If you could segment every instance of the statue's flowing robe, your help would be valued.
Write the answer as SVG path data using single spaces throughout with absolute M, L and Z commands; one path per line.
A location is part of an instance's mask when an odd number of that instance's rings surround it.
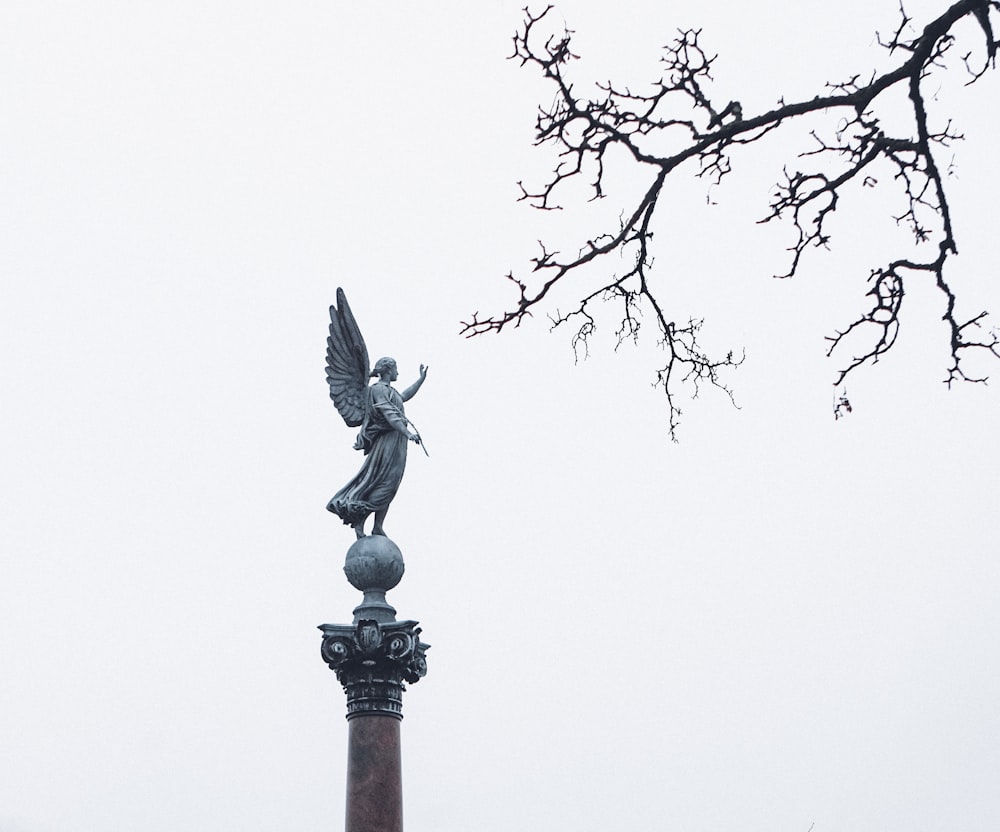
M 352 526 L 363 522 L 370 513 L 387 507 L 396 494 L 405 469 L 408 438 L 402 396 L 387 383 L 381 381 L 367 387 L 365 413 L 355 448 L 363 450 L 366 456 L 360 471 L 328 503 L 327 509 L 341 517 L 344 523 Z

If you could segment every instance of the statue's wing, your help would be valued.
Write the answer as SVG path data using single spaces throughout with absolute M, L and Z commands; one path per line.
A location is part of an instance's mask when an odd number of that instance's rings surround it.
M 330 306 L 330 324 L 327 342 L 327 364 L 326 373 L 332 401 L 349 427 L 360 426 L 364 415 L 366 390 L 370 371 L 367 349 L 342 289 L 337 288 L 337 306 Z

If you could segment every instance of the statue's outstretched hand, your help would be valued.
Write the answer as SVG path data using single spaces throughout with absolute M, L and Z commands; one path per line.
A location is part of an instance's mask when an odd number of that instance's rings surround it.
M 404 402 L 407 401 L 415 395 L 425 381 L 429 366 L 421 364 L 420 367 L 419 378 L 410 386 L 401 392 L 401 395 Z

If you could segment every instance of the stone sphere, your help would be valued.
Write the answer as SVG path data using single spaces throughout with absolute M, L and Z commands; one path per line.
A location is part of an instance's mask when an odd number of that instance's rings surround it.
M 404 572 L 404 562 L 400 549 L 387 537 L 379 535 L 361 537 L 349 548 L 345 562 L 344 571 L 350 583 L 357 589 L 363 592 L 371 590 L 387 591 L 395 587 L 400 581 Z

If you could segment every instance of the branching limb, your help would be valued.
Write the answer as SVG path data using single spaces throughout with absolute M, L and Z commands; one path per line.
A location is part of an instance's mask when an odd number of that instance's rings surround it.
M 678 325 L 650 281 L 654 213 L 669 177 L 683 166 L 715 185 L 730 172 L 732 153 L 760 141 L 793 120 L 809 114 L 827 114 L 839 120 L 829 135 L 813 131 L 814 146 L 798 156 L 806 170 L 785 170 L 763 222 L 787 219 L 796 231 L 786 278 L 796 274 L 808 250 L 829 245 L 828 222 L 849 186 L 874 187 L 877 170 L 887 165 L 903 198 L 903 211 L 895 219 L 911 231 L 915 241 L 935 247 L 935 259 L 923 262 L 897 257 L 871 272 L 871 309 L 829 339 L 831 352 L 847 340 L 862 339 L 861 349 L 838 374 L 837 384 L 860 365 L 877 362 L 896 342 L 908 280 L 931 277 L 942 297 L 952 359 L 946 380 L 986 381 L 966 374 L 960 361 L 972 349 L 998 356 L 996 331 L 979 338 L 985 311 L 965 321 L 955 316 L 956 297 L 946 277 L 946 264 L 958 252 L 947 193 L 934 151 L 962 138 L 949 123 L 939 129 L 927 111 L 927 78 L 945 69 L 946 56 L 955 44 L 954 25 L 974 16 L 985 38 L 984 67 L 969 69 L 971 51 L 962 57 L 973 84 L 995 63 L 994 18 L 1000 15 L 1000 0 L 958 0 L 911 39 L 911 20 L 900 5 L 900 24 L 890 37 L 877 42 L 900 61 L 888 72 L 831 84 L 819 95 L 746 117 L 739 101 L 714 98 L 711 72 L 715 57 L 702 48 L 699 30 L 682 30 L 665 50 L 661 77 L 642 92 L 603 82 L 592 99 L 575 93 L 567 74 L 573 55 L 570 30 L 545 37 L 551 6 L 536 15 L 526 9 L 524 24 L 514 36 L 513 59 L 536 68 L 556 87 L 551 105 L 538 111 L 535 144 L 552 144 L 559 159 L 549 179 L 537 190 L 521 185 L 521 199 L 541 210 L 560 209 L 559 197 L 569 182 L 584 176 L 592 199 L 602 199 L 610 151 L 622 152 L 649 178 L 647 186 L 634 204 L 622 211 L 618 229 L 589 237 L 574 256 L 562 256 L 541 246 L 530 281 L 507 276 L 518 287 L 518 302 L 506 312 L 482 318 L 476 313 L 461 328 L 468 337 L 520 325 L 560 284 L 598 268 L 613 253 L 633 264 L 622 273 L 612 272 L 584 291 L 568 312 L 549 314 L 553 328 L 576 325 L 573 348 L 584 354 L 597 327 L 593 304 L 614 301 L 622 314 L 617 340 L 637 340 L 642 323 L 651 319 L 667 359 L 654 380 L 667 396 L 670 434 L 675 438 L 681 412 L 676 397 L 682 389 L 695 396 L 705 382 L 733 397 L 723 374 L 743 361 L 730 351 L 722 358 L 707 355 L 698 343 L 701 319 Z M 905 91 L 912 115 L 910 134 L 889 134 L 878 111 L 879 96 L 898 86 Z

